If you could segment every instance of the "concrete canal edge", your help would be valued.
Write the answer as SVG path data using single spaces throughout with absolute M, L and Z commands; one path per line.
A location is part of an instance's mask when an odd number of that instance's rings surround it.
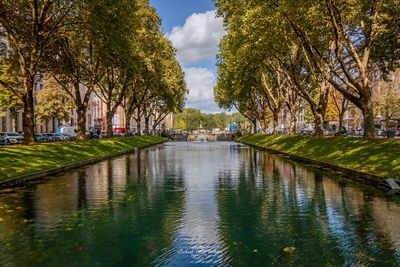
M 128 154 L 136 152 L 140 150 L 161 144 L 167 142 L 168 141 L 162 141 L 140 147 L 137 147 L 119 152 L 104 156 L 84 161 L 66 165 L 59 167 L 54 168 L 36 172 L 26 174 L 8 179 L 6 180 L 0 181 L 0 190 L 15 187 L 22 186 L 30 182 L 37 181 L 46 177 L 55 175 L 89 165 L 98 163 L 105 160 L 111 159 Z
M 358 182 L 376 187 L 378 187 L 378 184 L 387 178 L 351 169 L 339 166 L 324 162 L 303 157 L 284 152 L 271 149 L 249 143 L 242 141 L 238 142 L 246 145 L 260 150 L 265 151 L 271 154 L 275 154 L 287 159 L 300 163 L 304 164 L 307 166 L 325 171 L 331 173 L 335 176 L 339 176 L 347 178 Z

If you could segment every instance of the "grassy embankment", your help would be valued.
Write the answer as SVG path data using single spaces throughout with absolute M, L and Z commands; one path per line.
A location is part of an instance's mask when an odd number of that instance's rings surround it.
M 294 155 L 347 168 L 366 173 L 391 178 L 400 179 L 400 139 L 371 139 L 353 138 L 331 137 L 324 137 L 320 138 L 305 136 L 288 136 L 258 135 L 249 135 L 237 139 L 237 141 L 269 149 Z
M 99 158 L 130 150 L 134 148 L 140 148 L 166 141 L 166 138 L 156 137 L 131 137 L 127 138 L 121 138 L 92 140 L 80 142 L 51 143 L 28 146 L 13 146 L 0 148 L 0 181 L 22 175 L 64 166 L 71 164 Z

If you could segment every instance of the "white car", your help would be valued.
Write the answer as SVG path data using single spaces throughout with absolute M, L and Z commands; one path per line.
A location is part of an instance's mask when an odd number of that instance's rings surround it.
M 68 136 L 69 139 L 73 139 L 77 137 L 78 127 L 76 126 L 63 126 L 59 129 L 58 133 L 63 136 Z
M 25 138 L 17 133 L 11 132 L 7 132 L 5 133 L 1 133 L 4 134 L 5 142 L 6 145 L 15 144 L 22 144 L 24 139 Z

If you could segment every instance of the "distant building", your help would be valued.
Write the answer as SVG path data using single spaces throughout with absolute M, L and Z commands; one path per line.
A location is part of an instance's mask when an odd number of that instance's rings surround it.
M 91 93 L 90 99 L 86 113 L 86 128 L 87 132 L 91 128 L 98 128 L 105 132 L 107 127 L 105 118 L 107 110 L 106 105 L 97 97 L 95 93 Z M 60 126 L 77 126 L 77 113 L 75 109 L 72 109 L 68 120 L 64 120 L 52 119 L 44 124 L 36 122 L 35 127 L 35 132 L 39 133 L 52 132 L 56 132 Z M 14 121 L 8 109 L 3 116 L 0 116 L 0 132 L 14 132 L 15 130 Z M 124 128 L 126 120 L 124 110 L 122 107 L 118 107 L 117 111 L 113 119 L 113 128 Z M 16 119 L 16 131 L 23 131 L 22 114 L 23 110 L 19 110 Z M 173 124 L 173 115 L 168 115 L 164 122 L 160 123 L 159 128 L 164 126 L 168 128 Z M 45 88 L 45 84 L 39 79 L 35 84 L 34 97 L 41 90 Z M 136 121 L 131 118 L 131 128 L 137 128 Z M 141 128 L 143 132 L 145 128 L 144 117 L 141 122 Z M 83 84 L 81 88 L 82 92 L 86 90 Z M 154 118 L 150 118 L 150 124 L 152 124 Z M 36 103 L 35 99 L 34 103 Z

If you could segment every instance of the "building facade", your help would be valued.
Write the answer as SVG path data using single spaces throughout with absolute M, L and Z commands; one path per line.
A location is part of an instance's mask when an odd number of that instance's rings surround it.
M 107 127 L 106 122 L 106 116 L 107 110 L 106 106 L 96 94 L 92 92 L 86 113 L 86 131 L 88 131 L 92 128 L 97 128 L 104 132 L 105 132 Z M 36 133 L 53 133 L 57 132 L 59 127 L 64 126 L 77 126 L 78 119 L 76 109 L 71 109 L 68 120 L 59 120 L 54 118 L 45 123 L 39 123 L 36 119 L 35 130 Z M 16 116 L 13 116 L 9 110 L 6 111 L 0 114 L 0 132 L 23 132 L 23 125 L 22 116 L 23 110 L 19 110 L 16 112 Z M 124 128 L 126 120 L 124 110 L 122 107 L 118 107 L 117 111 L 113 118 L 113 128 Z M 35 83 L 34 94 L 35 102 L 36 104 L 36 96 L 39 91 L 45 88 L 45 84 L 39 80 Z M 131 128 L 137 128 L 136 121 L 131 118 Z M 142 132 L 145 128 L 145 122 L 142 118 L 141 126 Z M 81 87 L 81 92 L 84 93 L 86 89 L 82 84 Z M 152 118 L 150 118 L 150 126 L 152 123 Z

